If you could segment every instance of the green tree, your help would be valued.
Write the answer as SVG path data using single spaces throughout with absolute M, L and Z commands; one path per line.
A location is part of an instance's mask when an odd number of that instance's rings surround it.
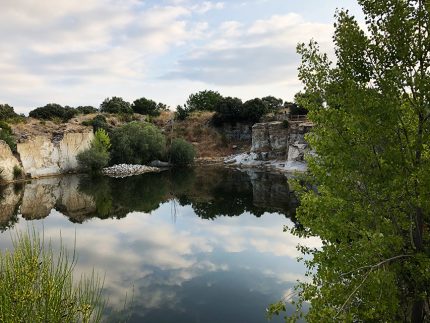
M 78 163 L 81 169 L 88 171 L 92 173 L 97 173 L 101 171 L 105 167 L 106 167 L 109 161 L 109 149 L 111 148 L 110 139 L 106 131 L 100 128 L 96 131 L 95 136 L 91 143 L 90 148 L 79 153 L 77 156 Z
M 190 95 L 186 103 L 186 105 L 190 111 L 214 111 L 216 106 L 219 101 L 223 99 L 222 95 L 215 91 L 209 90 L 205 90 Z
M 6 120 L 18 117 L 18 115 L 14 112 L 14 108 L 11 106 L 7 104 L 0 104 L 0 120 Z
M 13 152 L 16 152 L 16 142 L 15 137 L 11 128 L 5 121 L 0 121 L 0 140 L 1 140 L 5 141 Z
M 268 111 L 273 112 L 283 108 L 283 100 L 279 98 L 275 98 L 274 96 L 266 96 L 261 99 L 265 104 L 267 107 Z
M 224 122 L 231 122 L 233 123 L 241 120 L 242 116 L 242 106 L 243 104 L 241 99 L 237 98 L 229 97 L 225 97 L 217 103 L 214 109 L 216 113 L 213 118 L 215 124 L 221 124 Z
M 81 114 L 90 114 L 97 113 L 98 111 L 97 109 L 92 106 L 78 106 L 76 109 L 77 112 Z
M 186 106 L 182 107 L 181 105 L 178 105 L 175 114 L 175 119 L 180 120 L 184 120 L 189 116 L 190 112 L 190 111 Z
M 254 122 L 258 122 L 263 115 L 269 112 L 268 106 L 265 103 L 262 99 L 256 98 L 247 101 L 243 104 L 241 114 L 242 119 L 248 121 Z
M 78 114 L 77 110 L 68 106 L 64 107 L 58 104 L 54 103 L 49 103 L 42 107 L 39 107 L 29 112 L 29 116 L 33 118 L 45 120 L 59 120 L 63 122 L 66 122 Z
M 133 113 L 133 111 L 129 102 L 125 101 L 122 97 L 115 97 L 110 98 L 106 98 L 101 104 L 100 107 L 100 111 L 103 112 L 117 114 L 129 114 Z
M 169 152 L 170 162 L 175 165 L 181 166 L 185 166 L 193 163 L 195 156 L 195 150 L 192 144 L 181 138 L 175 138 L 172 142 Z
M 145 164 L 153 160 L 164 158 L 165 153 L 166 139 L 159 129 L 153 125 L 148 123 L 132 122 L 114 130 L 112 137 L 112 142 L 111 159 L 113 163 Z
M 155 101 L 142 97 L 142 98 L 135 100 L 132 105 L 132 108 L 135 113 L 141 114 L 143 115 L 158 116 L 160 113 L 159 107 Z
M 430 286 L 430 216 L 430 61 L 430 3 L 422 1 L 384 0 L 358 0 L 366 17 L 367 32 L 363 31 L 355 19 L 346 11 L 336 12 L 335 39 L 336 64 L 331 63 L 312 40 L 308 46 L 298 45 L 298 51 L 303 58 L 298 75 L 305 85 L 306 100 L 302 102 L 315 126 L 307 138 L 317 155 L 309 158 L 310 180 L 319 190 L 303 190 L 297 216 L 305 229 L 296 233 L 305 236 L 318 236 L 323 241 L 320 249 L 301 248 L 303 252 L 312 256 L 306 263 L 313 279 L 298 285 L 299 307 L 308 301 L 312 304 L 305 318 L 310 322 L 422 322 L 430 320 L 429 306 Z

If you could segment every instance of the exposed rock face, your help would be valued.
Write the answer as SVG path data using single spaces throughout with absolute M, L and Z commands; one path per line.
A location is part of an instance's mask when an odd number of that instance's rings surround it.
M 252 145 L 251 152 L 255 153 L 259 153 L 262 159 L 283 159 L 287 161 L 304 161 L 304 154 L 308 146 L 307 142 L 305 140 L 305 135 L 312 128 L 312 124 L 307 122 L 290 122 L 287 128 L 282 121 L 274 121 L 276 122 L 260 123 L 255 124 L 252 129 Z
M 33 178 L 50 175 L 55 175 L 70 172 L 76 169 L 78 165 L 76 157 L 78 153 L 88 148 L 94 136 L 91 130 L 87 132 L 73 132 L 61 134 L 54 134 L 51 140 L 46 136 L 37 136 L 26 141 L 17 144 L 17 150 L 20 156 L 25 173 L 30 175 Z
M 15 166 L 21 168 L 20 164 L 16 157 L 12 154 L 12 152 L 10 148 L 4 141 L 0 140 L 0 166 L 1 176 L 4 180 L 8 181 L 12 181 L 14 179 L 13 170 Z
M 251 141 L 252 137 L 252 129 L 250 124 L 244 123 L 238 123 L 234 124 L 226 123 L 220 129 L 227 139 L 237 141 L 247 141 L 247 142 Z
M 278 121 L 274 121 L 276 122 L 260 123 L 255 124 L 252 128 L 252 145 L 251 152 L 260 153 L 268 152 L 268 158 L 274 158 L 285 157 L 287 152 L 288 140 L 288 128 L 284 126 L 282 122 Z
M 21 215 L 28 220 L 33 219 L 40 219 L 48 216 L 53 209 L 57 209 L 70 218 L 79 220 L 87 214 L 95 212 L 96 208 L 95 202 L 92 197 L 80 192 L 78 188 L 79 180 L 77 177 L 64 176 L 66 177 L 58 177 L 41 179 L 27 184 L 25 186 L 21 207 Z
M 6 186 L 0 187 L 0 228 L 2 229 L 8 227 L 9 222 L 13 222 L 13 218 L 17 216 L 20 201 L 22 196 L 22 191 L 14 189 L 14 185 L 11 184 Z
M 309 122 L 297 121 L 290 121 L 287 128 L 281 121 L 275 121 L 273 122 L 261 123 L 255 124 L 252 128 L 252 145 L 251 152 L 230 156 L 224 159 L 224 164 L 237 165 L 244 167 L 254 167 L 265 168 L 288 172 L 291 171 L 306 171 L 307 167 L 306 163 L 304 159 L 306 153 L 310 152 L 309 146 L 305 139 L 305 134 L 312 130 L 313 124 Z

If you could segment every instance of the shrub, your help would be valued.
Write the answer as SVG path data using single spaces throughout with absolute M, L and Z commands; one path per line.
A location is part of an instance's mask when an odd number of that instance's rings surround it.
M 91 106 L 78 106 L 76 109 L 76 111 L 80 114 L 88 114 L 97 113 L 98 111 L 99 110 Z
M 90 148 L 82 152 L 77 155 L 78 164 L 81 169 L 93 173 L 97 173 L 101 171 L 107 165 L 109 161 L 109 150 L 111 146 L 109 137 L 106 131 L 102 129 L 98 129 L 95 134 L 93 141 L 91 143 Z
M 12 131 L 11 127 L 5 122 L 4 121 L 0 121 L 0 140 L 1 140 L 5 141 L 13 152 L 17 151 L 16 150 L 16 143 L 15 138 Z
M 15 165 L 13 168 L 13 177 L 15 180 L 20 179 L 23 177 L 23 171 L 19 166 Z
M 62 245 L 58 254 L 54 254 L 52 246 L 40 239 L 39 234 L 34 232 L 22 234 L 18 233 L 13 237 L 13 251 L 7 251 L 0 252 L 0 288 L 1 292 L 0 303 L 0 322 L 100 322 L 104 304 L 101 297 L 102 285 L 101 280 L 93 274 L 90 278 L 83 277 L 76 283 L 73 276 L 76 260 L 75 254 L 70 254 Z
M 274 96 L 266 96 L 261 99 L 266 106 L 269 113 L 270 112 L 275 112 L 283 108 L 283 100 L 279 98 L 275 98 Z
M 15 113 L 13 107 L 7 104 L 0 104 L 0 120 L 5 120 L 12 121 L 10 120 L 16 121 L 22 118 L 24 118 L 23 117 Z
M 104 167 L 108 165 L 109 159 L 109 152 L 105 151 L 91 147 L 90 148 L 78 154 L 77 157 L 79 167 L 84 171 L 92 173 L 97 173 L 101 171 Z
M 143 123 L 134 121 L 115 130 L 112 135 L 112 139 L 111 162 L 117 163 L 144 164 L 156 159 L 163 159 L 165 152 L 165 138 L 161 131 L 153 125 L 148 123 Z
M 204 90 L 206 91 L 201 91 L 197 93 L 190 95 L 186 103 L 186 105 L 190 111 L 214 111 L 217 103 L 223 99 L 222 95 L 215 91 L 209 90 Z
M 171 163 L 175 165 L 181 166 L 185 166 L 193 163 L 195 156 L 195 150 L 192 144 L 181 138 L 173 139 L 171 146 L 169 150 L 169 158 Z
M 242 119 L 242 105 L 243 105 L 242 101 L 238 98 L 229 97 L 225 97 L 216 104 L 215 109 L 216 113 L 213 117 L 213 120 L 216 125 L 219 125 L 226 122 L 234 123 Z
M 50 103 L 42 107 L 39 107 L 33 110 L 28 115 L 33 118 L 45 120 L 59 120 L 62 122 L 66 122 L 78 114 L 78 111 L 75 109 L 67 106 L 63 108 L 61 105 L 54 103 Z
M 262 99 L 256 98 L 255 99 L 249 100 L 244 103 L 242 107 L 241 116 L 241 117 L 244 121 L 257 122 L 258 122 L 263 115 L 269 112 L 268 106 L 266 104 Z
M 175 119 L 178 120 L 185 120 L 189 115 L 190 111 L 186 106 L 182 107 L 183 106 L 178 105 L 175 114 Z
M 110 132 L 110 128 L 109 124 L 108 124 L 105 116 L 101 115 L 97 115 L 91 120 L 87 120 L 82 122 L 82 125 L 88 126 L 92 126 L 93 127 L 93 131 L 95 134 L 98 129 L 102 129 L 109 133 Z
M 140 114 L 144 115 L 157 116 L 159 115 L 161 111 L 160 112 L 161 105 L 156 105 L 158 104 L 154 101 L 143 97 L 139 99 L 138 99 L 133 102 L 132 108 L 134 112 Z
M 122 113 L 129 114 L 133 113 L 130 103 L 124 100 L 120 97 L 114 97 L 110 98 L 106 98 L 102 103 L 100 106 L 100 111 L 103 112 L 109 113 L 118 114 Z

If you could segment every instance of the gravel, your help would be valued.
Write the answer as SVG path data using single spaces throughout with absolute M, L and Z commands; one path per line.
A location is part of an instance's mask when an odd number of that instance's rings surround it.
M 120 178 L 147 173 L 152 172 L 161 172 L 160 168 L 156 167 L 152 167 L 143 165 L 123 164 L 118 164 L 120 165 L 115 165 L 111 167 L 105 168 L 102 171 L 103 174 L 108 176 L 111 177 Z

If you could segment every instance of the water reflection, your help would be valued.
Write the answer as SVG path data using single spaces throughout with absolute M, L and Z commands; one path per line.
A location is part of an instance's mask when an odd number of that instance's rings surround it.
M 79 258 L 77 273 L 90 272 L 93 267 L 106 274 L 105 291 L 110 301 L 106 313 L 106 321 L 115 322 L 127 316 L 131 322 L 264 322 L 265 307 L 289 291 L 303 272 L 302 266 L 296 262 L 298 238 L 282 232 L 283 225 L 291 223 L 287 217 L 294 213 L 294 204 L 285 178 L 277 175 L 238 172 L 233 170 L 201 168 L 193 170 L 152 174 L 124 179 L 117 179 L 70 176 L 33 181 L 22 187 L 7 186 L 2 189 L 0 200 L 0 222 L 4 231 L 13 226 L 24 229 L 29 220 L 57 244 L 60 230 L 64 244 L 73 246 L 75 240 Z M 130 294 L 134 288 L 134 296 L 125 311 L 117 311 L 126 293 Z M 9 235 L 4 232 L 0 237 L 0 247 L 10 246 Z M 306 244 L 317 245 L 319 241 L 309 240 Z

